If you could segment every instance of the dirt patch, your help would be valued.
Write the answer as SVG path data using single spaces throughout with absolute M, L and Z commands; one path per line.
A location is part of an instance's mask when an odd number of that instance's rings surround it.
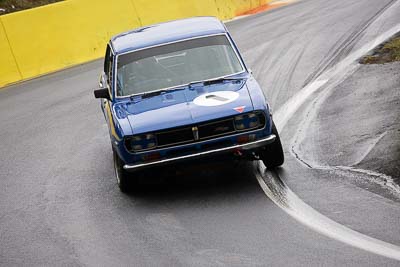
M 400 61 L 400 32 L 393 37 L 393 38 L 377 47 L 372 53 L 363 57 L 360 61 L 361 64 L 381 64 L 391 62 Z
M 49 4 L 62 1 L 64 0 L 0 0 L 0 15 L 19 11 Z

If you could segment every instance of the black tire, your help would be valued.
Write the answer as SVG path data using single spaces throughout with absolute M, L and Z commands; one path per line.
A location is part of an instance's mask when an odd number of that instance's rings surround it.
M 123 162 L 119 157 L 115 150 L 113 150 L 113 155 L 114 167 L 115 175 L 117 182 L 118 185 L 121 192 L 126 193 L 130 192 L 132 190 L 131 186 L 132 186 L 130 174 L 123 167 L 124 163 Z
M 281 142 L 280 139 L 279 134 L 273 121 L 272 122 L 272 132 L 276 137 L 275 141 L 272 143 L 268 145 L 261 151 L 259 155 L 265 166 L 269 169 L 274 168 L 280 166 L 284 163 L 284 155 Z

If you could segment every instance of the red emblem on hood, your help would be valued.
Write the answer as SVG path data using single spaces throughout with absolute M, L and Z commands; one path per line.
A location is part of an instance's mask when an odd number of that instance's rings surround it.
M 245 107 L 246 106 L 241 106 L 234 108 L 234 110 L 240 113 L 242 113 L 244 111 Z

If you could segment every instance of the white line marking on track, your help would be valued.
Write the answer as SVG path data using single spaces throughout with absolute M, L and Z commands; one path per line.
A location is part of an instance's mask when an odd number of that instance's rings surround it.
M 291 98 L 282 105 L 274 114 L 274 120 L 276 120 L 278 129 L 281 131 L 283 129 L 287 122 L 306 100 L 315 92 L 328 82 L 328 78 L 323 80 L 317 80 L 305 87 L 297 93 Z

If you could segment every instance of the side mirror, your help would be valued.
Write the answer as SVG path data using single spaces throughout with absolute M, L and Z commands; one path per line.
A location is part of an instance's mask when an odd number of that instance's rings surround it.
M 251 74 L 253 74 L 253 73 L 252 69 L 248 68 L 248 72 Z
M 95 98 L 104 98 L 110 100 L 111 100 L 110 94 L 109 93 L 108 88 L 103 88 L 95 90 L 94 89 L 94 94 Z

